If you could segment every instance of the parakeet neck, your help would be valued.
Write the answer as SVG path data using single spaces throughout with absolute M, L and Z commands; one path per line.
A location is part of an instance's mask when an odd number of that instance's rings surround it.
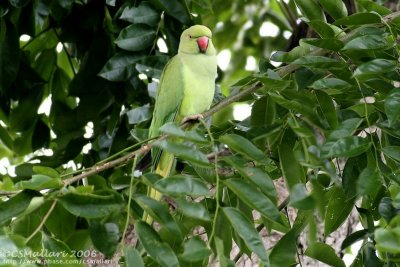
M 199 54 L 190 54 L 183 52 L 178 52 L 178 55 L 181 60 L 182 64 L 186 67 L 193 73 L 200 76 L 206 76 L 210 78 L 215 78 L 217 74 L 217 64 L 216 57 L 215 55 Z M 196 62 L 196 64 L 192 63 Z

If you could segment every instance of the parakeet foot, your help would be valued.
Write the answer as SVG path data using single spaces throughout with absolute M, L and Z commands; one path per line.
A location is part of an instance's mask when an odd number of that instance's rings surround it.
M 192 114 L 194 115 L 190 115 L 183 118 L 182 123 L 183 124 L 190 121 L 199 121 L 199 120 L 204 118 L 202 114 Z

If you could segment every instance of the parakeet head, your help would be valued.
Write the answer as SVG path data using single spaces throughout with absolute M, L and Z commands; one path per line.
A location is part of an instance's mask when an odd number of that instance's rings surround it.
M 212 42 L 212 34 L 210 29 L 205 26 L 201 25 L 194 25 L 183 32 L 180 39 L 179 51 L 188 54 L 196 54 L 215 55 L 215 49 Z

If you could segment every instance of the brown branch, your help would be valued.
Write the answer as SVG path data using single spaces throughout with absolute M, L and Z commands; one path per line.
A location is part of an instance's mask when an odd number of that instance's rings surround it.
M 154 145 L 153 142 L 152 143 L 144 146 L 139 149 L 132 152 L 128 154 L 114 160 L 104 163 L 100 165 L 96 165 L 88 169 L 87 171 L 80 174 L 67 179 L 63 180 L 63 185 L 68 185 L 80 180 L 86 177 L 99 173 L 103 171 L 114 167 L 119 166 L 131 160 L 137 156 L 138 155 L 147 153 Z M 161 137 L 160 139 L 157 140 L 161 140 Z

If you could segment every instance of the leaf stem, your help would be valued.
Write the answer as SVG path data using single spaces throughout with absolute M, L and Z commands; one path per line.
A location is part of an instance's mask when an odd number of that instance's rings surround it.
M 220 206 L 221 195 L 220 194 L 220 179 L 218 171 L 218 150 L 215 145 L 215 140 L 212 135 L 211 131 L 206 122 L 202 119 L 200 119 L 200 121 L 205 128 L 209 136 L 210 141 L 212 147 L 214 151 L 214 169 L 216 181 L 216 189 L 215 187 L 216 192 L 215 196 L 216 200 L 216 207 L 215 214 L 214 216 L 212 229 L 209 238 L 208 243 L 209 247 L 214 238 L 216 229 L 218 214 L 219 214 Z
M 130 217 L 131 203 L 132 199 L 133 187 L 135 179 L 134 174 L 137 164 L 137 159 L 138 159 L 140 155 L 137 155 L 134 159 L 134 160 L 131 173 L 131 178 L 130 182 L 128 199 L 127 208 L 127 215 L 123 233 L 122 236 L 121 243 L 123 246 L 125 238 L 126 234 L 129 224 Z

